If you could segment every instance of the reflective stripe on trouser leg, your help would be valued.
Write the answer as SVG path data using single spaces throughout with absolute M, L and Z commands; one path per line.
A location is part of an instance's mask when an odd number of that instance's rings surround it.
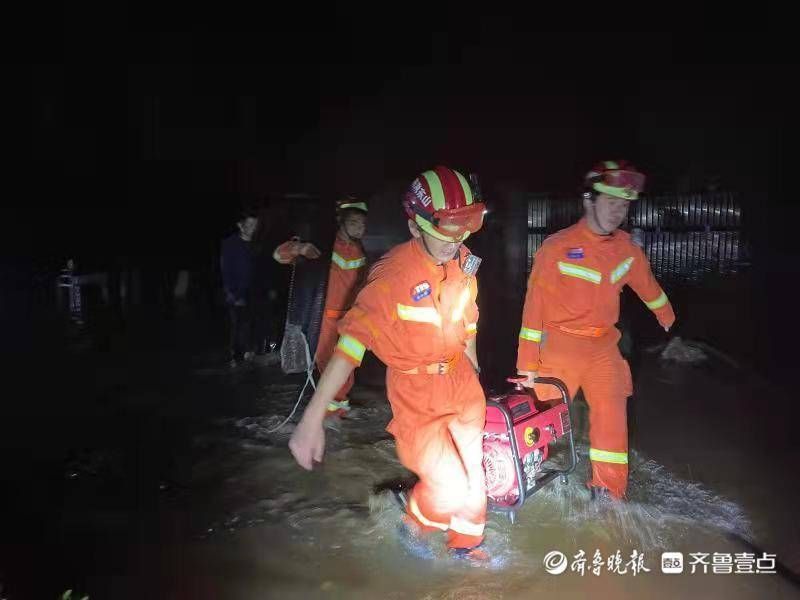
M 427 528 L 440 529 L 438 530 L 447 531 L 449 527 L 449 524 L 444 523 L 428 519 L 421 511 L 413 494 L 409 500 L 408 507 L 408 513 L 412 516 L 422 525 Z
M 442 493 L 440 489 L 429 485 L 421 477 L 419 482 L 414 487 L 410 495 L 406 513 L 424 530 L 429 532 L 434 530 L 449 531 L 451 515 L 455 507 L 442 504 L 441 499 Z
M 450 529 L 454 532 L 461 534 L 465 536 L 478 537 L 482 536 L 484 531 L 484 523 L 478 523 L 456 516 L 452 516 L 450 523 Z
M 628 464 L 628 456 L 627 452 L 616 452 L 603 450 L 594 448 L 590 448 L 590 460 L 598 462 L 603 462 L 615 464 Z
M 622 498 L 627 490 L 628 469 L 627 399 L 632 391 L 630 372 L 627 362 L 622 358 L 616 345 L 601 345 L 592 353 L 587 370 L 581 382 L 589 409 L 590 433 L 590 456 L 592 467 L 592 476 L 588 485 L 607 488 L 613 497 Z

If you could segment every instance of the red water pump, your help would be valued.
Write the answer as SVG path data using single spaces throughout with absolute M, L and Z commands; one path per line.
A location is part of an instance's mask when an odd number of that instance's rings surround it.
M 516 386 L 506 395 L 492 396 L 487 399 L 487 411 L 483 442 L 487 492 L 490 509 L 507 513 L 513 523 L 516 510 L 522 506 L 527 498 L 557 478 L 566 484 L 568 474 L 574 470 L 578 461 L 571 426 L 568 392 L 563 382 L 557 378 L 537 377 L 536 386 L 553 386 L 558 392 L 558 397 L 552 401 L 540 401 L 533 389 L 524 388 L 521 384 L 526 378 L 508 378 Z M 544 468 L 543 463 L 549 458 L 549 445 L 566 436 L 571 463 L 564 469 Z

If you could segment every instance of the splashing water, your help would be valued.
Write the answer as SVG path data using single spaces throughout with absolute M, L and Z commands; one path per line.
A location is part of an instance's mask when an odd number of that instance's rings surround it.
M 726 533 L 748 540 L 752 537 L 750 520 L 737 504 L 695 482 L 680 478 L 648 457 L 631 450 L 629 502 L 592 501 L 583 481 L 588 447 L 578 444 L 581 463 L 566 485 L 556 481 L 529 499 L 521 509 L 514 525 L 502 514 L 489 514 L 484 546 L 492 560 L 480 568 L 449 559 L 442 534 L 411 543 L 402 536 L 402 514 L 390 492 L 374 493 L 377 484 L 409 475 L 397 460 L 392 438 L 383 430 L 391 415 L 382 390 L 363 392 L 338 431 L 328 431 L 326 461 L 311 474 L 296 467 L 285 445 L 292 430 L 291 424 L 271 434 L 264 433 L 284 418 L 298 388 L 272 387 L 266 389 L 272 414 L 226 421 L 229 441 L 223 469 L 231 489 L 219 491 L 218 516 L 208 524 L 205 540 L 222 539 L 242 553 L 263 553 L 267 539 L 272 550 L 264 568 L 289 582 L 283 591 L 299 597 L 330 597 L 330 592 L 346 597 L 483 598 L 530 597 L 535 593 L 554 593 L 554 578 L 543 570 L 542 558 L 549 550 L 560 549 L 570 558 L 581 548 L 591 557 L 596 548 L 606 556 L 619 549 L 626 558 L 634 548 L 645 555 L 651 571 L 656 571 L 660 552 L 686 546 L 711 552 L 730 545 Z M 559 579 L 558 593 L 580 597 L 590 584 L 613 590 L 614 597 L 664 597 L 656 576 L 632 586 L 630 592 L 614 587 L 628 581 L 618 574 L 586 581 L 574 573 L 572 579 Z M 301 566 L 313 565 L 314 576 Z M 741 592 L 738 597 L 759 597 Z

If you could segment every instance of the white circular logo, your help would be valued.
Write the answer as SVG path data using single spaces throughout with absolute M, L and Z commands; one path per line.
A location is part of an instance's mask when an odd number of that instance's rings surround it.
M 543 562 L 545 568 L 548 573 L 555 575 L 561 575 L 567 568 L 567 558 L 561 551 L 552 551 L 545 555 Z

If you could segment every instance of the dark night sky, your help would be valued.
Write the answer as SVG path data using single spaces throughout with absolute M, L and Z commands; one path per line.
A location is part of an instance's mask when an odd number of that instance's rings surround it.
M 23 107 L 6 114 L 22 122 L 25 161 L 9 175 L 18 184 L 8 200 L 0 246 L 0 268 L 10 267 L 21 286 L 32 280 L 27 273 L 56 268 L 75 255 L 84 269 L 133 266 L 157 273 L 160 268 L 208 268 L 240 205 L 268 194 L 303 191 L 331 201 L 344 191 L 386 198 L 383 219 L 372 210 L 373 235 L 380 225 L 403 226 L 395 196 L 418 172 L 439 162 L 479 174 L 489 202 L 497 189 L 571 192 L 592 162 L 605 157 L 629 158 L 648 174 L 650 191 L 698 190 L 711 181 L 741 193 L 749 225 L 746 234 L 752 254 L 753 307 L 781 304 L 787 292 L 785 274 L 796 272 L 798 205 L 790 182 L 797 116 L 795 33 L 789 15 L 744 4 L 739 15 L 730 7 L 664 5 L 659 14 L 639 3 L 635 8 L 565 5 L 559 19 L 546 13 L 560 8 L 534 5 L 528 14 L 489 15 L 463 4 L 428 3 L 418 10 L 410 4 L 262 4 L 257 11 L 229 3 L 213 5 L 163 3 L 153 8 L 70 5 L 60 19 L 37 20 L 36 33 L 14 49 L 27 60 L 16 68 L 23 76 Z M 765 310 L 756 318 L 760 361 L 794 369 L 794 343 L 800 331 L 781 311 Z M 491 216 L 500 225 L 504 214 L 498 209 Z
M 30 89 L 29 166 L 23 200 L 16 207 L 19 220 L 46 211 L 42 232 L 48 243 L 34 245 L 25 231 L 13 230 L 39 252 L 61 252 L 68 238 L 111 253 L 158 252 L 180 238 L 199 243 L 220 233 L 241 201 L 273 192 L 304 191 L 331 197 L 346 190 L 370 195 L 392 181 L 405 181 L 438 161 L 479 173 L 488 185 L 515 180 L 531 190 L 568 190 L 597 157 L 628 157 L 645 169 L 655 190 L 701 185 L 710 177 L 719 177 L 725 187 L 765 194 L 744 164 L 763 174 L 775 194 L 789 101 L 790 39 L 767 31 L 766 17 L 750 21 L 746 32 L 714 33 L 708 27 L 723 29 L 716 13 L 683 13 L 671 19 L 695 28 L 681 33 L 537 32 L 549 20 L 541 15 L 481 15 L 469 10 L 385 8 L 383 17 L 357 7 L 313 9 L 306 5 L 264 15 L 231 8 L 220 14 L 197 8 L 100 14 L 77 8 L 70 11 L 50 39 L 54 52 L 43 52 L 26 67 Z M 646 23 L 670 24 L 651 16 Z M 98 20 L 115 26 L 92 26 Z

